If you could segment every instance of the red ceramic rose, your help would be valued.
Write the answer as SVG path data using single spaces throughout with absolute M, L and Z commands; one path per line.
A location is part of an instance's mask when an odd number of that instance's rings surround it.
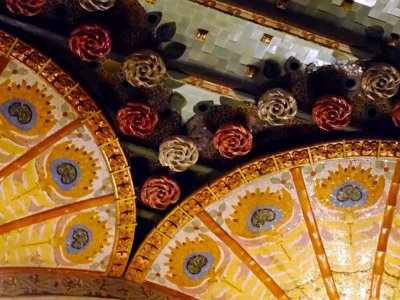
M 241 155 L 245 155 L 251 151 L 253 144 L 253 137 L 251 132 L 239 123 L 228 123 L 220 127 L 215 134 L 213 140 L 213 146 L 219 151 L 220 155 L 226 158 L 231 159 L 237 156 Z
M 400 101 L 398 101 L 392 108 L 391 113 L 391 117 L 396 127 L 400 127 Z
M 69 47 L 71 51 L 82 59 L 82 60 L 87 62 L 96 60 L 106 55 L 111 51 L 112 43 L 110 35 L 108 31 L 104 28 L 98 25 L 84 25 L 86 26 L 81 26 L 74 30 L 71 34 L 69 42 Z
M 43 9 L 47 2 L 47 0 L 7 0 L 6 3 L 7 8 L 13 13 L 16 14 L 22 14 L 28 16 L 33 16 L 39 14 Z
M 117 121 L 119 128 L 124 134 L 141 138 L 145 138 L 153 132 L 158 122 L 158 114 L 155 108 L 149 104 L 138 102 L 127 103 L 127 105 L 118 111 L 117 117 Z
M 170 205 L 175 203 L 179 200 L 180 196 L 180 189 L 176 181 L 165 176 L 154 176 L 147 179 L 142 187 L 141 194 L 141 198 L 142 202 L 154 209 L 164 210 Z
M 336 96 L 327 96 L 319 99 L 313 106 L 312 111 L 312 115 L 313 119 L 320 128 L 327 131 L 334 130 L 339 130 L 344 128 L 349 124 L 351 119 L 352 109 L 351 105 L 343 98 Z

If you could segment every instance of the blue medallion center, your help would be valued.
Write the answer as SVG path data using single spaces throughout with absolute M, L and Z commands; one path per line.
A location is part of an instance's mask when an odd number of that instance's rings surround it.
M 359 206 L 365 204 L 368 200 L 368 193 L 366 189 L 362 185 L 352 181 L 349 181 L 342 184 L 335 188 L 331 195 L 330 201 L 332 205 L 342 207 L 352 207 Z
M 251 232 L 256 233 L 261 232 L 265 230 L 269 230 L 273 229 L 273 226 L 280 222 L 283 218 L 283 213 L 279 208 L 272 206 L 258 206 L 252 210 L 249 214 L 247 218 L 247 224 L 248 228 Z
M 80 225 L 75 225 L 70 228 L 70 229 L 67 235 L 66 245 L 67 253 L 70 254 L 77 254 L 81 252 L 87 248 L 90 244 L 92 240 L 92 233 L 86 226 Z
M 9 123 L 21 130 L 25 131 L 29 131 L 34 127 L 36 123 L 37 115 L 36 111 L 33 105 L 27 101 L 20 99 L 14 98 L 4 103 L 0 106 L 0 110 Z
M 62 159 L 57 159 L 52 162 L 50 169 L 52 173 L 53 179 L 61 190 L 67 191 L 73 188 L 78 182 L 81 175 L 79 165 L 75 162 L 69 159 L 64 158 Z
M 205 252 L 194 252 L 187 256 L 184 261 L 183 265 L 184 273 L 190 278 L 194 280 L 197 280 L 203 277 L 204 275 L 208 274 L 214 262 L 214 259 L 209 253 Z

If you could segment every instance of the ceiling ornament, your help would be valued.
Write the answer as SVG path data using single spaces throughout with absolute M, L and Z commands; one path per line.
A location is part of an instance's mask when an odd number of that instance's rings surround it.
M 381 197 L 385 187 L 385 180 L 384 176 L 379 176 L 372 174 L 372 168 L 366 169 L 361 166 L 363 165 L 354 165 L 351 163 L 345 167 L 338 165 L 337 169 L 329 172 L 325 177 L 316 180 L 314 187 L 314 194 L 316 198 L 323 205 L 331 209 L 336 208 L 344 208 L 346 211 L 373 206 Z
M 180 196 L 180 188 L 177 182 L 173 179 L 163 175 L 161 176 L 153 176 L 147 179 L 143 185 L 141 191 L 141 199 L 143 203 L 154 209 L 160 210 L 164 210 L 170 205 L 175 203 L 179 200 Z
M 351 105 L 343 98 L 336 96 L 326 96 L 321 98 L 313 105 L 312 112 L 312 116 L 317 125 L 323 130 L 329 131 L 332 130 L 339 130 L 345 128 L 349 124 L 351 119 L 352 109 Z
M 28 16 L 34 16 L 40 13 L 43 9 L 47 3 L 47 0 L 6 0 L 6 5 L 9 10 L 10 11 L 15 14 L 20 14 Z
M 376 64 L 369 68 L 363 75 L 361 82 L 361 88 L 364 90 L 367 97 L 372 100 L 387 99 L 393 96 L 398 92 L 400 83 L 400 75 L 396 68 L 388 64 L 380 63 L 382 64 Z
M 152 134 L 157 125 L 159 120 L 157 111 L 154 107 L 149 104 L 140 102 L 131 102 L 124 107 L 119 110 L 117 116 L 117 121 L 119 128 L 124 134 L 140 138 L 145 138 L 151 134 Z
M 199 153 L 197 147 L 195 143 L 192 139 L 182 136 L 177 136 L 169 139 L 161 144 L 159 148 L 159 160 L 162 166 L 170 168 L 173 172 L 183 172 L 196 163 L 199 157 Z
M 79 3 L 82 8 L 90 12 L 99 11 L 105 11 L 111 8 L 115 5 L 116 1 L 117 0 L 79 0 Z
M 71 33 L 69 43 L 69 47 L 71 51 L 84 61 L 88 62 L 97 60 L 98 59 L 109 54 L 111 50 L 112 45 L 112 41 L 109 32 L 104 27 L 97 25 L 85 25 L 77 28 Z
M 277 126 L 284 125 L 286 121 L 292 119 L 296 115 L 297 111 L 297 104 L 295 99 L 290 93 L 285 90 L 279 88 L 275 88 L 267 91 L 261 97 L 258 103 L 258 115 L 260 119 L 266 121 L 273 126 Z
M 220 126 L 215 134 L 212 142 L 214 147 L 219 151 L 220 155 L 231 160 L 237 156 L 242 156 L 248 154 L 251 150 L 253 146 L 253 136 L 251 132 L 242 125 L 238 123 L 232 122 Z
M 392 120 L 396 127 L 400 127 L 400 101 L 396 101 L 398 102 L 392 107 L 391 112 L 391 116 Z
M 169 269 L 166 276 L 167 280 L 182 287 L 189 288 L 197 288 L 196 290 L 204 292 L 208 286 L 208 282 L 213 280 L 216 277 L 219 270 L 225 266 L 223 262 L 221 266 L 222 254 L 217 242 L 213 240 L 208 236 L 200 233 L 199 236 L 193 239 L 186 238 L 184 242 L 176 242 L 175 246 L 171 247 L 171 252 L 166 256 L 170 259 L 166 264 Z
M 152 51 L 148 50 L 143 50 L 136 52 L 126 59 L 123 65 L 123 72 L 125 75 L 127 81 L 132 85 L 136 87 L 151 88 L 156 86 L 162 82 L 166 73 L 166 67 L 162 57 L 158 54 Z

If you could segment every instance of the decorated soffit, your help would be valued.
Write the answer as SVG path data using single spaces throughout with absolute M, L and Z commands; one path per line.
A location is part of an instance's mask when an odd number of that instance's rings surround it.
M 349 141 L 317 145 L 265 157 L 244 165 L 192 194 L 167 215 L 150 234 L 136 253 L 126 275 L 127 279 L 164 289 L 184 299 L 247 299 L 397 299 L 399 294 L 398 248 L 399 213 L 396 205 L 399 195 L 400 170 L 398 142 L 369 141 Z
M 0 139 L 0 194 L 5 204 L 0 209 L 0 236 L 2 240 L 0 250 L 0 296 L 41 295 L 91 296 L 122 299 L 227 298 L 327 298 L 397 297 L 396 249 L 398 174 L 400 111 L 400 65 L 396 24 L 385 8 L 391 1 L 362 2 L 302 1 L 102 0 L 0 0 Z
M 2 204 L 0 210 L 0 259 L 1 271 L 31 268 L 43 268 L 56 272 L 69 271 L 107 275 L 113 277 L 122 277 L 131 250 L 135 226 L 135 203 L 133 187 L 127 161 L 112 128 L 95 103 L 79 85 L 46 56 L 8 33 L 0 32 L 0 88 L 1 92 L 0 109 L 1 134 L 0 151 L 0 197 Z

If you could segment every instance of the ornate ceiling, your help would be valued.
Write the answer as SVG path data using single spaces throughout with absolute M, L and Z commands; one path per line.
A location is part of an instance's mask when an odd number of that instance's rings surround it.
M 394 299 L 400 298 L 398 256 L 400 164 L 400 76 L 397 1 L 278 1 L 128 0 L 0 0 L 0 228 L 0 297 L 37 296 L 65 296 L 114 299 Z

